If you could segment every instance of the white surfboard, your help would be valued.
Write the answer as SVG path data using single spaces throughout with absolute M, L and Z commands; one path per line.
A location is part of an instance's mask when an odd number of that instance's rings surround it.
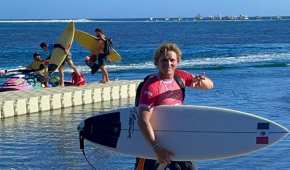
M 198 160 L 221 159 L 242 155 L 268 146 L 276 142 L 288 134 L 288 130 L 284 127 L 270 120 L 251 114 L 227 109 L 203 106 L 184 105 L 180 106 L 158 106 L 154 111 L 151 121 L 156 136 L 161 145 L 175 153 L 173 160 Z M 152 148 L 145 140 L 137 125 L 136 114 L 136 109 L 132 107 L 130 108 L 125 108 L 112 111 L 105 114 L 94 116 L 83 121 L 79 126 L 80 135 L 84 138 L 90 141 L 115 151 L 131 155 L 135 157 L 156 158 Z

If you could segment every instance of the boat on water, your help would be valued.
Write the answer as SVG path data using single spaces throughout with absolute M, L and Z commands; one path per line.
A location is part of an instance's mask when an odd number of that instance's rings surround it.
M 21 91 L 35 89 L 39 88 L 43 88 L 44 86 L 41 82 L 36 79 L 38 78 L 31 75 L 25 74 L 16 74 L 6 79 L 4 83 L 1 85 L 0 86 L 0 92 L 11 91 Z
M 37 74 L 31 73 L 18 73 L 20 74 L 15 74 L 7 78 L 4 83 L 0 85 L 0 92 L 11 91 L 22 91 L 36 89 L 44 88 L 45 87 L 44 85 Z M 73 73 L 72 74 L 72 80 L 70 81 L 65 81 L 65 86 L 81 86 L 86 84 L 86 79 L 85 81 L 84 75 L 78 76 L 77 74 Z M 49 87 L 55 87 L 59 85 L 59 78 L 58 74 L 52 74 L 50 75 L 49 82 Z

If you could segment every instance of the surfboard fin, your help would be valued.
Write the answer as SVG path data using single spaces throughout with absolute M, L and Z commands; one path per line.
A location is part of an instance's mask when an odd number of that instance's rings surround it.
M 98 116 L 95 116 L 85 120 L 83 128 L 80 128 L 79 132 L 80 134 L 80 147 L 83 147 L 81 143 L 83 142 L 83 138 L 93 142 L 98 143 L 102 145 L 114 148 L 118 147 L 117 146 L 118 139 L 120 135 L 121 130 L 120 113 L 121 112 L 115 112 L 117 113 L 110 114 L 106 114 Z

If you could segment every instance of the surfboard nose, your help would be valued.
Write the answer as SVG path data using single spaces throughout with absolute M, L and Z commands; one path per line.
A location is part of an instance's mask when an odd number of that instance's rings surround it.
M 275 134 L 279 134 L 279 137 L 282 138 L 286 137 L 289 133 L 289 131 L 286 127 L 281 125 L 281 124 L 276 123 L 276 122 L 268 120 L 271 122 L 269 129 L 270 129 L 270 133 Z
M 281 132 L 284 133 L 286 135 L 290 134 L 289 133 L 289 130 L 285 127 L 281 125 L 280 124 Z
M 280 129 L 281 137 L 282 138 L 283 138 L 289 135 L 289 130 L 285 127 L 279 124 L 278 125 Z

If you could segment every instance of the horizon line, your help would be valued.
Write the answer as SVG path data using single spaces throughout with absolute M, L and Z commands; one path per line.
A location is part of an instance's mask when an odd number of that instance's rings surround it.
M 266 15 L 258 16 L 260 15 L 251 16 L 243 15 L 239 14 L 241 15 L 206 15 L 208 16 L 198 15 L 189 17 L 187 16 L 181 17 L 183 16 L 175 17 L 159 17 L 161 16 L 156 17 L 150 16 L 152 17 L 120 17 L 116 18 L 112 17 L 105 18 L 107 17 L 101 18 L 92 18 L 88 17 L 76 18 L 75 17 L 69 18 L 0 18 L 0 20 L 79 20 L 83 19 L 92 20 L 112 19 L 120 20 L 121 19 L 144 19 L 157 18 L 155 19 L 170 18 L 175 19 L 182 18 L 187 19 L 199 17 L 233 17 L 237 17 L 244 16 L 252 18 L 257 17 L 290 17 L 290 15 Z

